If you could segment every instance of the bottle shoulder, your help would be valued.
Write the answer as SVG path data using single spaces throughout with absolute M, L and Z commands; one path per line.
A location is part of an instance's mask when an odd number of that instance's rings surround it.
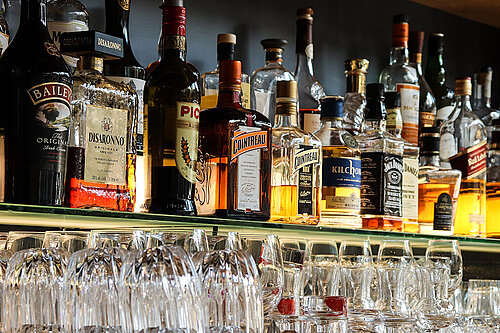
M 200 129 L 207 129 L 211 127 L 223 125 L 224 126 L 248 126 L 249 115 L 252 119 L 252 127 L 259 127 L 266 130 L 271 129 L 271 124 L 267 117 L 258 112 L 241 108 L 225 108 L 216 107 L 200 112 Z
M 405 83 L 418 85 L 418 77 L 415 69 L 404 63 L 395 63 L 388 66 L 381 72 L 379 80 L 384 86 L 387 91 L 392 91 L 396 90 L 396 85 Z
M 296 126 L 291 126 L 287 127 L 275 127 L 272 129 L 273 141 L 273 145 L 276 141 L 277 145 L 281 142 L 290 142 L 297 145 L 307 145 L 315 147 L 320 148 L 322 147 L 322 143 L 315 135 L 303 130 Z
M 145 91 L 146 91 L 151 87 L 155 87 L 160 88 L 160 92 L 166 89 L 182 90 L 186 89 L 200 91 L 199 83 L 199 77 L 196 72 L 193 71 L 191 67 L 184 62 L 177 63 L 171 66 L 165 62 L 160 62 L 154 69 L 146 80 Z

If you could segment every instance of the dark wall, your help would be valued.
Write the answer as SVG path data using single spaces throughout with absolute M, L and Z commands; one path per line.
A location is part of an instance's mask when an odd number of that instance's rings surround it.
M 315 10 L 314 36 L 315 46 L 315 73 L 328 94 L 343 94 L 345 90 L 345 79 L 343 71 L 343 61 L 350 57 L 363 57 L 370 60 L 368 82 L 377 81 L 380 72 L 388 62 L 392 32 L 392 15 L 405 12 L 410 18 L 410 29 L 431 32 L 442 32 L 446 34 L 445 59 L 448 72 L 448 85 L 452 88 L 454 77 L 473 74 L 475 66 L 491 66 L 495 69 L 492 91 L 494 106 L 498 106 L 500 95 L 500 30 L 477 23 L 405 0 L 360 0 L 356 1 L 342 0 L 279 0 L 275 1 L 253 0 L 219 0 L 215 1 L 185 0 L 187 10 L 188 58 L 202 72 L 214 69 L 216 61 L 216 34 L 223 32 L 235 32 L 238 36 L 238 57 L 243 63 L 243 70 L 250 73 L 264 64 L 264 54 L 259 42 L 262 38 L 276 37 L 289 39 L 290 44 L 285 53 L 285 65 L 293 71 L 295 64 L 295 9 L 310 6 Z M 134 51 L 139 61 L 145 66 L 157 58 L 157 42 L 161 25 L 161 0 L 131 0 L 131 39 Z M 80 0 L 86 5 L 90 13 L 91 29 L 104 29 L 103 0 Z

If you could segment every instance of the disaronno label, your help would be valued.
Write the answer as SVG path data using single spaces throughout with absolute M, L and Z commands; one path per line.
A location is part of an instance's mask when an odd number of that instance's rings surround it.
M 60 21 L 51 21 L 47 22 L 47 27 L 54 42 L 57 47 L 60 48 L 60 35 L 63 33 L 69 32 L 88 31 L 89 29 L 86 23 L 82 21 L 78 20 L 72 20 L 68 22 Z M 63 55 L 63 57 L 68 64 L 69 65 L 74 68 L 77 64 L 78 58 L 74 58 L 69 56 Z
M 200 108 L 198 103 L 183 102 L 177 102 L 176 135 L 176 141 L 175 145 L 176 155 L 176 162 L 177 168 L 182 176 L 188 181 L 192 183 L 196 183 L 196 163 L 198 155 L 198 132 Z
M 126 110 L 117 109 L 91 105 L 88 105 L 87 108 L 85 136 L 86 137 L 85 154 L 84 180 L 89 182 L 122 186 L 126 184 L 126 163 L 127 141 L 127 126 L 128 114 Z
M 449 158 L 449 161 L 452 167 L 453 168 L 462 171 L 462 179 L 466 179 L 465 180 L 473 178 L 481 174 L 486 171 L 487 163 L 486 164 L 487 150 L 487 139 L 478 144 L 463 151 Z

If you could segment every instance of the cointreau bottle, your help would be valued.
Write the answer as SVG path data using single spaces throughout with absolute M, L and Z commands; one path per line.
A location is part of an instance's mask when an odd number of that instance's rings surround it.
M 14 39 L 0 59 L 0 95 L 3 113 L 0 119 L 0 141 L 5 145 L 3 150 L 4 154 L 5 168 L 0 168 L 0 178 L 4 179 L 5 188 L 0 188 L 0 198 L 7 202 L 46 205 L 62 205 L 63 201 L 66 161 L 70 120 L 70 105 L 73 80 L 64 60 L 52 40 L 42 18 L 45 0 L 21 0 L 21 23 Z
M 123 50 L 121 39 L 93 31 L 88 32 L 68 33 L 61 34 L 61 52 L 71 55 L 81 54 L 74 77 L 74 82 L 69 146 L 66 185 L 65 203 L 68 207 L 125 211 L 133 211 L 136 197 L 136 144 L 138 98 L 136 92 L 127 85 L 112 81 L 103 76 L 103 58 L 115 58 L 117 50 Z
M 297 124 L 297 81 L 277 81 L 277 100 L 275 125 L 272 130 L 271 208 L 271 221 L 305 224 L 318 224 L 320 217 L 321 167 L 321 143 L 317 137 L 299 128 Z
M 200 109 L 200 100 L 199 73 L 190 65 L 186 63 L 186 11 L 181 0 L 163 0 L 163 19 L 161 47 L 161 59 L 148 78 L 146 83 L 144 96 L 145 102 L 144 150 L 146 163 L 146 205 L 149 212 L 184 215 L 196 215 L 196 210 L 194 200 L 196 177 L 196 162 L 198 155 L 198 128 Z
M 226 60 L 219 63 L 219 90 L 218 103 L 216 108 L 206 110 L 200 113 L 200 143 L 199 150 L 197 194 L 196 194 L 198 214 L 232 218 L 267 220 L 270 216 L 271 184 L 271 126 L 268 118 L 256 111 L 244 109 L 241 105 L 241 62 Z

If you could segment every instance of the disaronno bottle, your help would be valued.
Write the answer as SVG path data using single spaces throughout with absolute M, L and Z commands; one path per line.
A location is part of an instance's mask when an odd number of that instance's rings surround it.
M 202 86 L 201 109 L 204 110 L 210 108 L 214 108 L 217 104 L 217 100 L 219 84 L 219 66 L 218 64 L 214 71 L 204 73 L 202 76 Z M 234 60 L 236 40 L 236 35 L 232 34 L 219 34 L 217 37 L 217 59 L 218 63 L 224 60 Z M 242 103 L 243 108 L 250 108 L 250 78 L 248 74 L 242 73 L 241 83 L 242 91 L 241 93 Z
M 385 91 L 398 91 L 401 95 L 401 109 L 403 124 L 402 137 L 409 142 L 416 145 L 418 144 L 419 114 L 419 110 L 420 88 L 418 84 L 418 76 L 415 68 L 409 66 L 408 40 L 409 36 L 409 30 L 408 17 L 403 15 L 394 15 L 393 38 L 393 47 L 390 54 L 390 64 L 382 72 L 380 76 L 380 82 L 384 85 Z
M 135 178 L 136 162 L 135 140 L 137 128 L 137 112 L 138 98 L 136 92 L 126 85 L 115 82 L 103 77 L 103 58 L 113 58 L 122 54 L 122 40 L 105 34 L 89 31 L 91 32 L 66 33 L 61 35 L 61 51 L 69 55 L 81 54 L 74 78 L 74 89 L 71 114 L 72 122 L 69 141 L 65 203 L 68 207 L 128 211 L 133 211 L 136 197 L 136 182 Z
M 242 108 L 240 95 L 241 91 L 241 62 L 226 60 L 219 63 L 219 88 L 218 103 L 216 108 L 204 110 L 200 114 L 200 144 L 199 148 L 200 154 L 198 164 L 197 202 L 198 214 L 233 218 L 266 220 L 270 218 L 271 187 L 271 129 L 269 120 L 259 112 Z
M 341 96 L 326 96 L 321 99 L 321 127 L 316 133 L 322 144 L 323 155 L 322 178 L 321 208 L 322 216 L 321 224 L 327 224 L 342 227 L 361 228 L 360 207 L 361 165 L 361 153 L 357 143 L 353 136 L 343 128 L 343 101 Z
M 470 100 L 472 87 L 470 77 L 455 80 L 455 107 L 448 120 L 442 123 L 440 130 L 441 139 L 440 144 L 440 153 L 441 161 L 462 172 L 462 180 L 455 223 L 455 234 L 477 236 L 485 236 L 486 198 L 487 141 L 486 127 L 472 110 Z
M 321 143 L 317 137 L 299 128 L 297 124 L 297 81 L 277 81 L 276 118 L 272 133 L 271 205 L 271 220 L 280 222 L 306 224 L 318 224 L 320 216 L 321 166 Z
M 186 63 L 186 11 L 181 0 L 164 0 L 162 8 L 163 14 L 161 48 L 161 59 L 148 78 L 146 83 L 144 95 L 145 103 L 144 125 L 145 132 L 144 149 L 146 164 L 146 207 L 150 212 L 170 214 L 195 215 L 196 211 L 195 203 L 196 163 L 198 155 L 198 129 L 200 110 L 199 104 L 200 100 L 199 73 L 194 67 Z

